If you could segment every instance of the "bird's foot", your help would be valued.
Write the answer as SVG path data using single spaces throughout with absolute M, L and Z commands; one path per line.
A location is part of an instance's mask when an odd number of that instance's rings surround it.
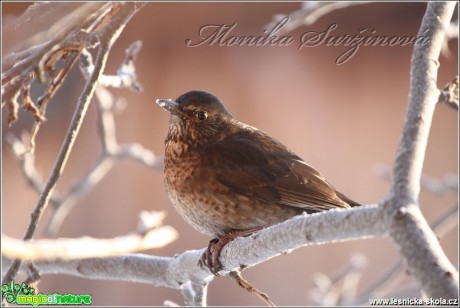
M 199 263 L 202 267 L 205 266 L 216 276 L 221 276 L 217 273 L 223 269 L 223 267 L 220 261 L 220 257 L 222 250 L 228 243 L 232 241 L 236 238 L 240 236 L 248 236 L 261 229 L 262 228 L 254 228 L 247 230 L 233 230 L 229 232 L 223 236 L 219 238 L 215 238 L 209 242 L 208 247 L 202 256 Z
M 215 276 L 219 276 L 218 272 L 223 268 L 221 263 L 219 259 L 222 250 L 225 245 L 233 239 L 229 239 L 225 240 L 225 236 L 221 238 L 216 238 L 210 241 L 208 247 L 201 257 L 200 263 L 201 267 L 206 266 Z

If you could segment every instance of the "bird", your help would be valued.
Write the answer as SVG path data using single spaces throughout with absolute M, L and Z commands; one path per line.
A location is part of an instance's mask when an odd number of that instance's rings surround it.
M 206 91 L 192 90 L 181 95 L 176 99 L 157 99 L 156 103 L 171 114 L 165 144 L 164 167 L 164 183 L 170 201 L 185 221 L 202 234 L 213 237 L 200 262 L 205 265 L 217 276 L 222 267 L 219 260 L 220 252 L 224 246 L 238 236 L 246 236 L 305 212 L 309 214 L 334 209 L 344 209 L 361 205 L 335 189 L 320 173 L 287 147 L 261 130 L 239 121 L 229 113 L 218 97 Z

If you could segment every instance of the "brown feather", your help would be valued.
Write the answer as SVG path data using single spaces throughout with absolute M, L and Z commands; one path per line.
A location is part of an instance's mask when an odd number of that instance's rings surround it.
M 171 114 L 168 133 L 165 143 L 165 184 L 170 200 L 183 218 L 201 233 L 217 237 L 221 237 L 234 231 L 244 231 L 262 228 L 273 225 L 303 212 L 312 213 L 337 208 L 347 208 L 358 204 L 335 190 L 324 178 L 321 174 L 282 144 L 261 131 L 234 119 L 216 96 L 204 91 L 191 91 L 182 95 L 174 101 L 158 99 L 157 103 Z
M 262 132 L 254 130 L 245 125 L 241 130 L 230 135 L 226 138 L 213 143 L 202 149 L 208 154 L 213 151 L 214 155 L 204 155 L 212 158 L 207 165 L 217 174 L 217 180 L 237 193 L 241 193 L 258 199 L 264 202 L 300 208 L 308 212 L 314 212 L 326 210 L 333 208 L 347 208 L 351 206 L 347 201 L 352 201 L 341 194 L 339 196 L 332 186 L 327 183 L 322 175 L 312 167 L 307 164 L 283 145 Z M 257 139 L 263 138 L 264 143 L 257 143 Z M 341 196 L 346 198 L 346 202 Z

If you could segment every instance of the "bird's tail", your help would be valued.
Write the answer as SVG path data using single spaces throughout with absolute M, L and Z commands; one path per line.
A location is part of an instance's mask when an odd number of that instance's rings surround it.
M 343 201 L 350 205 L 351 207 L 360 206 L 361 206 L 361 204 L 354 201 L 349 198 L 343 194 L 337 191 L 336 190 L 336 195 Z

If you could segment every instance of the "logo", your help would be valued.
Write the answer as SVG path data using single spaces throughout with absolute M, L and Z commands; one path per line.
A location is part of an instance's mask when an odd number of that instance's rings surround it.
M 6 300 L 10 304 L 39 306 L 40 305 L 92 305 L 92 295 L 67 294 L 60 294 L 56 293 L 50 294 L 41 294 L 43 293 L 34 294 L 35 290 L 34 288 L 30 287 L 24 282 L 21 284 L 16 284 L 12 281 L 8 284 L 2 284 L 2 300 Z

